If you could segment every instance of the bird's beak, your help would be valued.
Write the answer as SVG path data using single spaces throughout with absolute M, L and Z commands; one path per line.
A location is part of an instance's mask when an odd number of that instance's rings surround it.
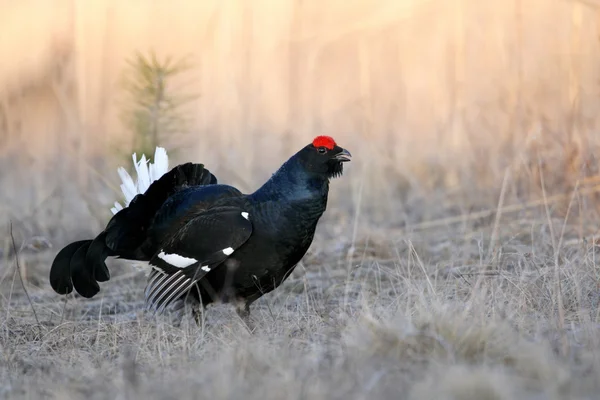
M 341 162 L 346 162 L 351 161 L 351 153 L 347 150 L 342 148 L 340 153 L 339 151 L 339 153 L 335 155 L 334 159 L 335 159 Z

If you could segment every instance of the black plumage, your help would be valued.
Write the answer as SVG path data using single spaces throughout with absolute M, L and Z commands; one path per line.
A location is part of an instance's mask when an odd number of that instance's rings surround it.
M 106 227 L 94 240 L 77 241 L 68 245 L 57 254 L 50 271 L 50 284 L 58 294 L 68 294 L 74 289 L 84 297 L 93 297 L 100 289 L 98 282 L 108 281 L 110 276 L 104 260 L 110 256 L 150 262 L 151 271 L 145 293 L 147 308 L 160 312 L 175 301 L 191 296 L 205 306 L 215 301 L 235 302 L 238 313 L 245 318 L 249 316 L 249 304 L 277 287 L 286 279 L 311 245 L 317 224 L 326 208 L 330 179 L 343 173 L 343 162 L 349 161 L 350 153 L 336 144 L 331 137 L 320 136 L 285 162 L 267 182 L 252 194 L 243 194 L 234 187 L 217 183 L 217 179 L 201 164 L 189 163 L 177 166 L 152 183 L 145 192 L 135 196 L 128 206 L 115 214 Z

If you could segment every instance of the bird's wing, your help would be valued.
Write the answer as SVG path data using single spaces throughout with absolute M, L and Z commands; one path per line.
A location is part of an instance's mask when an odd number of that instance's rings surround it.
M 188 291 L 212 269 L 222 263 L 241 246 L 247 241 L 251 234 L 253 229 L 249 214 L 243 209 L 237 206 L 223 206 L 202 211 L 197 214 L 171 236 L 149 262 L 152 268 L 145 294 L 146 307 L 159 313 L 163 311 L 167 306 Z

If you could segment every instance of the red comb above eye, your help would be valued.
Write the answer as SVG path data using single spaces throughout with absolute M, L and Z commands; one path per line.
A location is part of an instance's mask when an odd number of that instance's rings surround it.
M 328 150 L 332 150 L 336 145 L 335 141 L 332 137 L 328 136 L 318 136 L 313 140 L 312 145 L 315 147 L 324 147 L 328 149 Z

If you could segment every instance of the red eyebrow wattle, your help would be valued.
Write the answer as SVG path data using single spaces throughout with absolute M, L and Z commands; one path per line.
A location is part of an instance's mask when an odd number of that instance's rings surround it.
M 317 136 L 313 141 L 312 143 L 314 147 L 324 147 L 328 149 L 328 150 L 332 150 L 336 145 L 335 141 L 332 137 L 328 136 Z

